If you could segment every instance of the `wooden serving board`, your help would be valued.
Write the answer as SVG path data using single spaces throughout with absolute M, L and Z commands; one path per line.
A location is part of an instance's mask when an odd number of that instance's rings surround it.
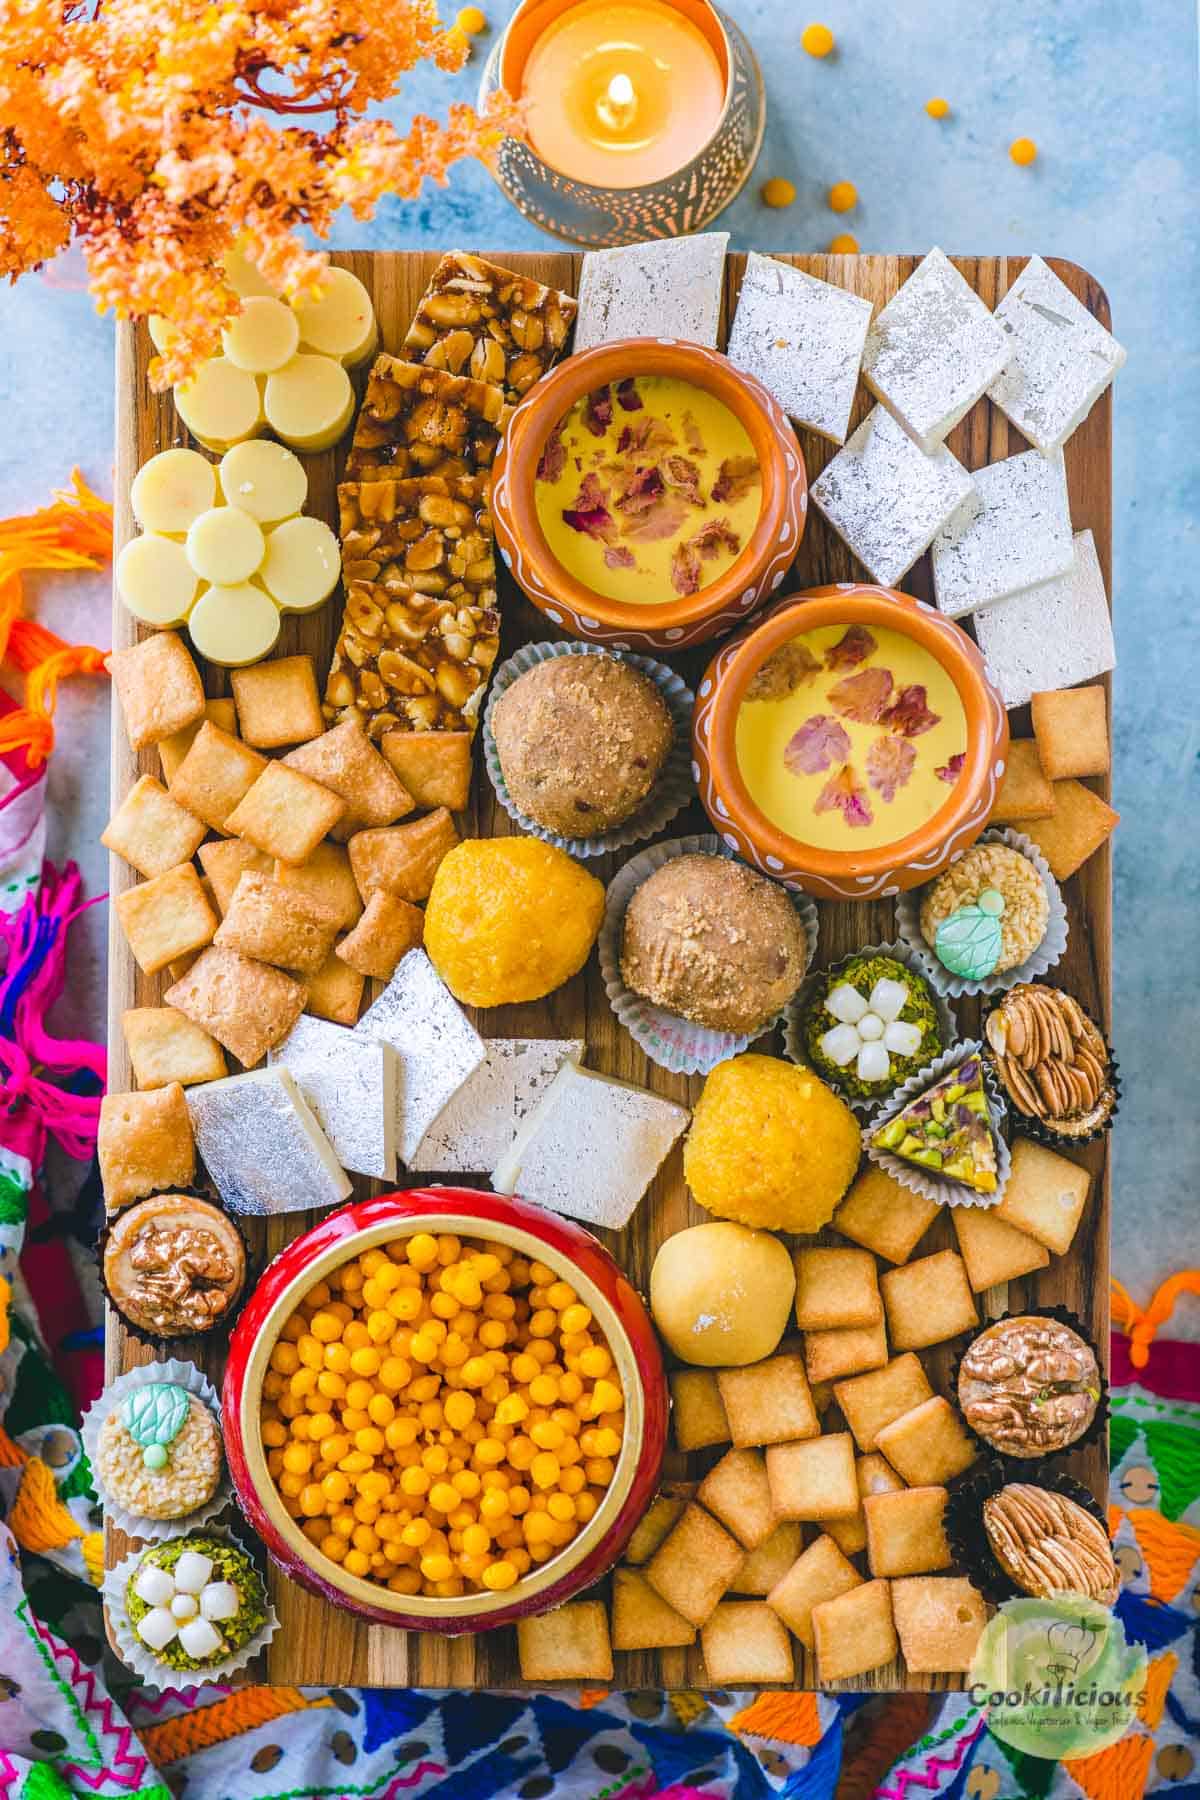
M 280 1684 L 346 1684 L 510 1689 L 522 1686 L 512 1629 L 454 1639 L 369 1626 L 309 1595 L 272 1568 L 268 1574 L 281 1625 L 257 1678 Z M 586 1037 L 588 1065 L 692 1104 L 701 1080 L 670 1076 L 645 1056 L 619 1026 L 608 1004 L 594 953 L 585 971 L 543 1002 L 492 1009 L 475 1021 L 485 1036 Z M 1020 1305 L 1061 1303 L 1083 1317 L 1106 1357 L 1109 1323 L 1109 1157 L 1106 1139 L 1078 1153 L 1094 1175 L 1093 1193 L 1071 1251 L 1035 1277 L 980 1296 L 987 1317 Z M 136 533 L 128 497 L 133 476 L 147 457 L 187 440 L 169 394 L 153 394 L 145 376 L 152 350 L 144 327 L 122 326 L 117 337 L 116 547 Z M 1065 886 L 1071 929 L 1068 952 L 1052 976 L 1111 1030 L 1111 865 L 1107 847 Z M 1111 398 L 1107 393 L 1066 447 L 1073 526 L 1092 530 L 1107 584 L 1111 578 Z M 707 1216 L 689 1199 L 676 1150 L 623 1233 L 601 1233 L 643 1293 L 657 1247 L 670 1235 Z M 373 295 L 385 349 L 395 352 L 438 257 L 432 253 L 356 253 L 333 257 L 361 278 Z M 120 1092 L 133 1084 L 120 1026 L 124 1009 L 160 1003 L 166 978 L 142 976 L 113 917 L 110 929 L 110 1087 Z M 787 257 L 796 267 L 883 305 L 917 265 L 913 256 Z M 864 944 L 893 939 L 893 904 L 821 902 L 820 963 L 830 963 Z M 704 1687 L 705 1678 L 700 1647 L 617 1655 L 614 1685 L 620 1688 Z M 797 590 L 863 575 L 816 509 L 811 509 L 791 588 Z M 949 447 L 971 469 L 1028 447 L 1000 413 L 984 400 L 950 436 Z M 312 652 L 322 676 L 339 626 L 340 598 L 313 615 L 285 619 L 278 653 Z M 505 657 L 521 643 L 561 635 L 521 596 L 501 569 Z M 581 258 L 568 253 L 496 254 L 494 259 L 563 290 L 577 291 Z M 337 527 L 336 489 L 346 446 L 307 458 L 310 511 Z M 956 265 L 990 308 L 1001 300 L 1025 259 L 967 258 Z M 132 756 L 115 706 L 112 737 L 112 791 L 114 807 L 142 772 L 160 773 L 156 750 Z M 473 811 L 465 831 L 503 836 L 515 830 L 477 765 Z M 255 1251 L 269 1257 L 310 1227 L 316 1215 L 295 1214 L 249 1227 Z M 109 1378 L 154 1357 L 109 1314 L 106 1363 Z M 1107 296 L 1092 278 L 1073 264 L 1053 263 L 1054 269 L 1097 318 L 1109 323 Z M 1069 1469 L 1103 1501 L 1107 1491 L 1107 1452 L 1100 1444 L 1071 1457 Z M 849 1685 L 874 1689 L 961 1685 L 956 1678 L 911 1677 L 895 1665 Z M 697 1478 L 719 1453 L 684 1458 L 671 1451 L 665 1476 Z M 113 646 L 129 645 L 144 632 L 118 602 L 113 603 Z M 834 452 L 830 443 L 802 431 L 810 483 Z M 728 257 L 722 335 L 735 306 L 745 258 Z M 698 803 L 671 823 L 667 836 L 711 829 Z M 924 1355 L 933 1380 L 946 1392 L 952 1351 L 947 1346 Z M 220 1343 L 200 1347 L 195 1358 L 219 1387 L 224 1369 Z M 943 1216 L 920 1246 L 920 1255 L 955 1244 L 949 1219 Z M 114 897 L 135 882 L 134 871 L 114 856 L 110 884 Z M 930 600 L 929 564 L 923 558 L 904 586 Z M 677 659 L 693 687 L 709 651 L 702 649 Z M 965 1035 L 978 1029 L 979 1004 L 967 1000 L 956 1009 Z M 796 1646 L 799 1686 L 816 1686 L 815 1663 Z M 109 1566 L 128 1552 L 122 1533 L 108 1529 Z M 205 680 L 213 696 L 228 692 L 226 672 L 212 667 Z M 611 856 L 588 865 L 607 881 L 620 859 Z M 1028 714 L 1013 715 L 1014 736 L 1030 735 Z M 854 426 L 872 404 L 860 386 Z M 181 1341 L 171 1352 L 185 1357 L 198 1346 Z M 382 1185 L 355 1180 L 356 1197 Z M 762 1047 L 780 1051 L 778 1033 Z

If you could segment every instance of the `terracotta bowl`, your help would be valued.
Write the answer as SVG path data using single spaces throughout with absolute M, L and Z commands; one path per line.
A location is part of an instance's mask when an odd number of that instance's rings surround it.
M 502 558 L 521 588 L 552 622 L 585 639 L 627 650 L 671 651 L 702 642 L 740 623 L 754 607 L 780 588 L 795 557 L 806 523 L 807 485 L 805 466 L 795 434 L 778 403 L 757 380 L 736 370 L 723 355 L 698 345 L 665 338 L 626 339 L 572 356 L 534 387 L 512 415 L 496 461 L 493 500 L 495 530 Z M 695 595 L 652 604 L 633 604 L 598 595 L 572 575 L 552 552 L 539 523 L 535 501 L 535 473 L 547 436 L 578 400 L 599 387 L 633 375 L 675 376 L 710 391 L 734 413 L 749 434 L 762 471 L 762 504 L 755 530 L 729 569 Z
M 720 650 L 700 682 L 693 722 L 694 773 L 705 809 L 726 843 L 749 863 L 776 879 L 829 899 L 885 898 L 928 881 L 977 838 L 987 823 L 1005 765 L 1008 742 L 1007 716 L 977 647 L 957 625 L 925 604 L 893 590 L 867 584 L 838 584 L 787 597 Z M 772 654 L 798 634 L 825 625 L 875 625 L 908 635 L 938 660 L 954 682 L 966 714 L 968 741 L 964 769 L 941 808 L 920 828 L 892 844 L 844 854 L 806 844 L 785 834 L 756 807 L 741 777 L 735 753 L 735 726 L 740 705 L 753 677 Z
M 402 1191 L 344 1207 L 290 1245 L 269 1265 L 237 1324 L 231 1341 L 221 1402 L 227 1461 L 242 1510 L 275 1561 L 291 1578 L 322 1598 L 370 1622 L 450 1636 L 489 1630 L 560 1604 L 602 1577 L 619 1557 L 657 1487 L 666 1438 L 668 1403 L 662 1360 L 648 1314 L 634 1289 L 605 1249 L 582 1227 L 515 1199 L 467 1189 L 441 1188 Z M 492 1239 L 546 1263 L 569 1280 L 592 1313 L 612 1353 L 626 1399 L 625 1432 L 614 1476 L 597 1511 L 571 1543 L 505 1591 L 442 1599 L 403 1595 L 351 1574 L 319 1553 L 285 1510 L 267 1468 L 259 1431 L 262 1382 L 279 1333 L 305 1292 L 332 1270 L 366 1250 L 424 1230 Z

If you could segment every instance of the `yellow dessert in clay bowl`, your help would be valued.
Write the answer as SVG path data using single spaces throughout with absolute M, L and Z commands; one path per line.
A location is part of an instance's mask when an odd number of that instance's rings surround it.
M 738 769 L 752 801 L 773 825 L 796 841 L 833 851 L 875 848 L 897 842 L 923 826 L 943 807 L 961 773 L 967 742 L 966 714 L 955 683 L 941 663 L 914 639 L 885 627 L 822 625 L 791 639 L 770 657 L 753 681 L 738 712 L 735 742 Z
M 753 534 L 762 504 L 761 472 L 748 432 L 730 408 L 711 392 L 676 376 L 636 375 L 604 386 L 580 398 L 550 434 L 540 456 L 535 483 L 535 510 L 549 548 L 568 572 L 596 594 L 626 602 L 660 604 L 697 594 L 728 570 Z

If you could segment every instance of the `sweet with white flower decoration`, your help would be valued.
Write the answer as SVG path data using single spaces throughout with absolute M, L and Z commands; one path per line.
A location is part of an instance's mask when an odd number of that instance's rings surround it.
M 224 1644 L 216 1622 L 236 1617 L 242 1601 L 235 1584 L 224 1580 L 211 1581 L 214 1565 L 212 1559 L 197 1551 L 184 1551 L 171 1571 L 150 1563 L 139 1572 L 132 1591 L 152 1609 L 137 1623 L 137 1634 L 150 1650 L 160 1652 L 176 1635 L 185 1654 L 199 1661 L 213 1656 Z
M 890 1073 L 891 1055 L 908 1058 L 918 1053 L 924 1032 L 918 1024 L 902 1021 L 899 1016 L 909 999 L 908 987 L 894 979 L 880 978 L 866 998 L 850 983 L 841 983 L 829 992 L 823 1007 L 838 1022 L 819 1039 L 821 1051 L 840 1069 L 854 1062 L 857 1078 L 868 1083 L 886 1080 Z

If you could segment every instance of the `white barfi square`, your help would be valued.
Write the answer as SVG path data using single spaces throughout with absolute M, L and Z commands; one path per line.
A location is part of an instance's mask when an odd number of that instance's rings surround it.
M 1068 574 L 985 610 L 973 620 L 977 640 L 1006 708 L 1027 705 L 1033 693 L 1051 691 L 1086 682 L 1113 669 L 1116 662 L 1112 624 L 1102 575 L 1091 531 L 1075 534 L 1075 562 Z
M 304 1014 L 284 1040 L 269 1053 L 269 1064 L 282 1066 L 291 1073 L 345 1169 L 387 1180 L 395 1180 L 399 1064 L 393 1047 L 381 1041 L 364 1039 L 345 1027 Z
M 596 1225 L 618 1230 L 627 1223 L 670 1150 L 685 1129 L 690 1116 L 688 1109 L 629 1083 L 584 1070 L 572 1061 L 563 1065 L 492 1174 L 493 1188 Z
M 386 989 L 352 1029 L 359 1037 L 386 1042 L 395 1050 L 400 1066 L 396 1151 L 405 1165 L 410 1167 L 422 1137 L 460 1088 L 485 1060 L 485 1044 L 436 972 L 423 949 L 414 949 L 404 956 Z
M 871 302 L 762 254 L 749 254 L 726 353 L 733 365 L 762 381 L 792 419 L 840 445 L 845 442 L 872 310 Z
M 269 1066 L 185 1090 L 197 1148 L 224 1204 L 236 1212 L 266 1216 L 331 1206 L 348 1199 L 352 1186 L 319 1123 L 288 1069 Z
M 867 336 L 862 365 L 863 378 L 870 391 L 890 410 L 922 449 L 931 453 L 1000 375 L 1012 353 L 1008 335 L 942 251 L 935 247 L 878 315 Z
M 1065 469 L 1060 454 L 1048 458 L 1031 450 L 989 465 L 973 473 L 977 502 L 969 516 L 955 517 L 935 539 L 931 550 L 934 597 L 940 610 L 955 619 L 1067 573 L 1074 559 Z
M 941 446 L 929 456 L 920 450 L 886 408 L 877 405 L 823 471 L 811 490 L 813 501 L 877 583 L 894 586 L 924 552 L 938 532 L 974 498 L 973 478 L 949 451 Z
M 716 348 L 718 338 L 725 254 L 730 234 L 719 232 L 695 236 L 655 240 L 624 247 L 588 252 L 583 259 L 579 286 L 574 348 L 579 351 L 622 338 L 651 336 L 676 338 Z
M 1047 455 L 1060 448 L 1085 418 L 1126 360 L 1126 351 L 1071 292 L 1039 256 L 1033 256 L 992 315 L 1008 335 L 1011 355 L 1008 365 L 987 390 L 990 398 L 1032 445 Z
M 512 1142 L 515 1134 L 565 1061 L 580 1062 L 585 1049 L 584 1040 L 499 1040 L 485 1040 L 486 1059 L 451 1100 L 423 1137 L 410 1166 L 413 1172 L 480 1173 L 491 1171 Z

